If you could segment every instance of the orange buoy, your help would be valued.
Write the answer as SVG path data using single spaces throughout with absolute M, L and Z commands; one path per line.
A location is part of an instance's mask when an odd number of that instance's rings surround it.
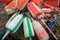
M 37 5 L 40 6 L 41 5 L 43 1 L 41 0 L 30 0 L 33 2 Z
M 35 18 L 37 18 L 40 13 L 41 15 L 41 11 L 37 5 L 33 2 L 29 2 L 27 6 L 28 10 L 30 11 L 32 16 Z
M 12 2 L 5 6 L 5 9 L 13 8 L 15 6 L 16 2 L 17 1 L 12 1 Z
M 28 2 L 30 0 L 18 0 L 17 7 L 17 9 L 22 10 Z

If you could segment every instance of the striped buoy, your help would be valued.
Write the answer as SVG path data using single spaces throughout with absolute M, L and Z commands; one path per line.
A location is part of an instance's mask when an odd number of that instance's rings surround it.
M 10 29 L 12 33 L 13 32 L 14 33 L 15 31 L 16 33 L 16 31 L 19 27 L 23 21 L 24 17 L 24 15 L 22 14 L 15 13 L 9 20 L 6 25 L 6 28 Z
M 23 14 L 15 13 L 9 20 L 6 25 L 7 31 L 3 37 L 2 40 L 7 36 L 9 32 L 14 33 L 16 32 L 22 23 L 24 18 L 24 15 Z
M 23 21 L 24 33 L 25 37 L 29 37 L 34 36 L 34 32 L 31 21 L 28 17 L 25 17 L 24 21 Z
M 27 6 L 27 7 L 31 14 L 34 18 L 35 18 L 39 17 L 37 16 L 41 14 L 41 9 L 39 9 L 39 7 L 33 2 L 29 2 Z

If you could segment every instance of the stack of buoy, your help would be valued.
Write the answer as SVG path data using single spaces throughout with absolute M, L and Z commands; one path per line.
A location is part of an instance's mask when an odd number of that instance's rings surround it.
M 60 21 L 58 20 L 60 20 L 60 16 L 59 12 L 60 12 L 59 10 L 60 6 L 59 8 L 60 4 L 60 0 L 44 0 L 46 1 L 42 0 L 1 0 L 0 3 L 0 20 L 1 20 L 0 23 L 3 24 L 1 22 L 3 22 L 4 26 L 2 24 L 0 28 L 1 30 L 0 29 L 1 40 L 4 40 L 9 33 L 13 33 L 12 34 L 16 33 L 16 31 L 21 27 L 19 26 L 23 27 L 24 35 L 25 38 L 29 38 L 31 40 L 33 39 L 31 38 L 37 35 L 38 40 L 49 40 L 49 37 L 53 36 L 54 39 L 58 40 L 58 37 L 60 37 L 60 34 L 58 33 L 60 30 L 59 29 L 57 31 L 57 28 L 59 28 L 60 25 L 59 26 Z M 9 18 L 9 17 L 10 15 L 12 17 Z M 20 25 L 23 23 L 23 26 Z M 59 36 L 55 35 L 58 34 L 59 34 Z M 5 25 L 4 22 L 4 20 L 5 21 Z M 7 19 L 10 18 L 9 19 L 9 20 Z M 56 25 L 57 27 L 55 27 Z M 48 33 L 47 31 L 48 29 Z M 7 20 L 8 20 L 8 21 L 6 21 Z

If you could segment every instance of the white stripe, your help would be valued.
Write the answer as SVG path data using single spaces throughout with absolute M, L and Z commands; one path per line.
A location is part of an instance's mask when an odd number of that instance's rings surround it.
M 4 40 L 9 33 L 11 31 L 9 30 L 8 29 L 4 35 L 1 40 Z
M 17 7 L 18 1 L 19 0 L 13 0 L 16 1 L 15 7 Z
M 37 5 L 33 2 L 32 3 L 36 8 L 40 13 L 41 11 Z
M 59 5 L 59 0 L 58 1 L 58 7 Z

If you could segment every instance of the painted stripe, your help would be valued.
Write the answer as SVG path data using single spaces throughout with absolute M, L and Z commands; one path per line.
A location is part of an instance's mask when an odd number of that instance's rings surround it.
M 32 32 L 30 24 L 30 19 L 27 17 L 26 16 L 28 26 L 29 34 L 29 36 L 32 36 Z
M 32 4 L 36 7 L 39 12 L 41 12 L 41 11 L 38 7 L 38 5 L 37 7 L 33 1 Z
M 59 0 L 58 1 L 58 7 L 59 5 Z

